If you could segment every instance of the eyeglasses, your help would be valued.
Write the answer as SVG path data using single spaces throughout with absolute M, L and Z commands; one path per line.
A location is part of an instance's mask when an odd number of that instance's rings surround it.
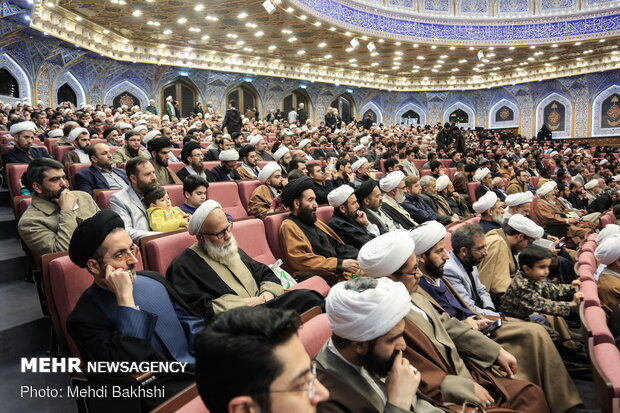
M 229 223 L 227 227 L 221 231 L 216 233 L 199 233 L 199 235 L 203 235 L 212 236 L 216 237 L 218 239 L 222 239 L 227 233 L 232 231 L 233 224 L 232 220 L 227 222 Z
M 417 263 L 414 267 L 412 272 L 399 272 L 392 274 L 395 275 L 403 275 L 401 276 L 408 275 L 418 275 L 420 271 L 419 270 L 419 266 Z
M 297 392 L 301 392 L 306 391 L 310 400 L 315 397 L 315 389 L 316 391 L 315 384 L 317 379 L 316 374 L 316 362 L 312 360 L 310 371 L 310 376 L 306 382 L 302 385 L 301 385 L 289 390 L 272 390 L 268 393 L 278 393 Z
M 135 258 L 138 254 L 138 247 L 134 244 L 128 249 L 124 249 L 117 252 L 113 255 L 110 257 L 102 257 L 105 258 L 110 258 L 116 261 L 126 261 L 130 259 L 131 258 Z

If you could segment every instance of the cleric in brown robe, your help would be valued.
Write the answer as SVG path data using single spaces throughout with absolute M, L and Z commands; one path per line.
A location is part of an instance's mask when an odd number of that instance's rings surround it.
M 192 216 L 189 223 L 189 233 L 196 236 L 197 242 L 180 254 L 172 263 L 167 272 L 167 278 L 179 294 L 194 312 L 207 319 L 218 313 L 237 307 L 262 305 L 275 308 L 293 309 L 300 314 L 315 306 L 323 307 L 323 299 L 317 292 L 302 289 L 284 292 L 278 278 L 269 267 L 253 259 L 238 247 L 232 232 L 233 223 L 228 220 L 220 204 L 212 200 L 208 200 L 201 205 Z
M 514 378 L 518 371 L 516 359 L 499 345 L 470 327 L 445 313 L 439 313 L 428 300 L 416 292 L 422 274 L 418 268 L 416 243 L 405 231 L 393 231 L 371 240 L 361 248 L 359 256 L 360 267 L 365 274 L 374 278 L 386 277 L 403 283 L 411 295 L 411 308 L 407 315 L 404 334 L 407 347 L 402 354 L 421 372 L 420 390 L 436 402 L 461 404 L 470 401 L 482 404 L 487 411 L 503 411 L 548 412 L 549 408 L 540 387 L 532 383 Z M 506 377 L 496 376 L 491 369 L 494 364 L 506 373 Z

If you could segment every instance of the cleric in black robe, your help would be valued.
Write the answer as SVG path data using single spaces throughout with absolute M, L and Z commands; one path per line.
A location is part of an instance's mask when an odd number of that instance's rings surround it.
M 196 236 L 197 242 L 180 254 L 172 263 L 167 272 L 167 278 L 179 294 L 196 313 L 207 319 L 219 313 L 236 307 L 264 305 L 270 307 L 296 310 L 300 314 L 315 306 L 324 307 L 324 301 L 321 295 L 314 291 L 301 289 L 285 292 L 278 278 L 270 268 L 250 257 L 238 247 L 232 233 L 232 223 L 227 218 L 219 203 L 209 199 L 200 206 L 192 216 L 189 225 L 189 233 Z
M 83 361 L 128 362 L 157 362 L 172 361 L 188 363 L 184 373 L 153 373 L 153 380 L 142 383 L 142 389 L 151 389 L 155 386 L 164 390 L 163 398 L 154 391 L 139 400 L 144 411 L 149 411 L 169 398 L 194 383 L 195 360 L 193 343 L 196 336 L 204 327 L 204 320 L 191 312 L 179 296 L 160 275 L 152 271 L 135 271 L 137 260 L 132 240 L 124 229 L 124 223 L 116 213 L 110 210 L 101 210 L 78 226 L 73 233 L 69 247 L 69 256 L 76 265 L 89 271 L 95 281 L 81 296 L 66 322 L 68 332 L 76 344 Z M 131 284 L 122 283 L 121 277 L 131 277 Z M 127 285 L 131 290 L 127 295 Z M 110 280 L 117 280 L 111 285 Z
M 378 227 L 370 222 L 364 212 L 360 210 L 353 188 L 347 185 L 344 185 L 332 191 L 328 196 L 329 205 L 334 208 L 333 216 L 328 223 L 329 227 L 343 240 L 345 244 L 353 246 L 359 250 L 364 244 L 380 234 Z

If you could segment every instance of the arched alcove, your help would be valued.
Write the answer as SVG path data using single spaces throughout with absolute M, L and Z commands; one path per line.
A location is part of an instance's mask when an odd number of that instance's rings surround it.
M 381 110 L 378 105 L 371 101 L 369 101 L 362 107 L 360 120 L 363 121 L 366 119 L 368 113 L 371 112 L 373 113 L 373 123 L 379 124 L 383 123 L 383 114 Z
M 469 106 L 461 102 L 456 102 L 444 110 L 443 115 L 443 123 L 447 122 L 451 122 L 451 118 L 457 120 L 464 120 L 466 115 L 467 122 L 454 122 L 456 126 L 473 129 L 476 125 L 476 121 L 475 114 L 474 110 Z
M 281 106 L 282 110 L 285 115 L 293 109 L 298 109 L 300 103 L 303 103 L 308 117 L 308 119 L 312 119 L 312 105 L 310 97 L 304 89 L 300 88 L 294 90 L 289 94 L 282 99 Z
M 413 125 L 425 125 L 427 117 L 424 109 L 417 105 L 411 102 L 407 102 L 396 111 L 395 114 L 394 123 L 398 124 L 402 122 Z M 410 111 L 414 112 L 413 114 L 417 115 L 417 123 L 413 120 L 416 118 L 407 116 L 408 117 L 403 118 L 403 115 Z M 410 112 L 409 115 L 413 115 Z
M 4 68 L 0 68 L 0 95 L 5 96 L 17 98 L 19 97 L 19 85 L 18 81 L 8 70 Z
M 256 108 L 261 113 L 259 93 L 250 83 L 246 82 L 237 85 L 228 90 L 226 94 L 226 109 L 231 101 L 235 101 L 237 109 L 239 109 L 242 114 L 244 114 L 248 108 Z
M 87 103 L 87 100 L 85 92 L 81 84 L 71 72 L 67 72 L 58 77 L 55 83 L 56 86 L 54 95 L 56 98 L 56 102 L 58 105 L 64 100 L 60 100 L 61 88 L 63 88 L 62 93 L 65 99 L 71 98 L 74 100 L 71 100 L 78 108 Z
M 124 93 L 129 92 L 130 94 L 139 98 L 140 105 L 143 110 L 148 106 L 149 102 L 149 98 L 147 94 L 140 88 L 131 82 L 129 81 L 123 81 L 113 86 L 105 93 L 104 98 L 104 103 L 109 106 L 113 106 L 114 99 L 118 96 Z
M 200 97 L 197 86 L 188 79 L 184 77 L 179 77 L 161 88 L 161 101 L 164 106 L 167 97 L 171 96 L 174 101 L 178 101 L 179 105 L 178 108 L 181 116 L 184 117 L 189 115 L 193 110 L 197 102 L 200 101 Z M 165 108 L 162 108 L 162 113 L 166 113 Z
M 597 95 L 592 104 L 592 136 L 615 136 L 620 135 L 620 85 L 612 85 Z
M 536 108 L 536 132 L 539 131 L 543 124 L 547 124 L 552 133 L 552 138 L 567 138 L 572 136 L 572 104 L 568 98 L 557 93 L 551 93 L 539 102 Z
M 334 99 L 330 104 L 330 107 L 337 109 L 339 115 L 345 123 L 349 123 L 355 116 L 355 106 L 353 98 L 348 94 L 342 94 Z
M 19 64 L 16 63 L 7 53 L 0 55 L 0 68 L 7 70 L 11 74 L 13 78 L 17 80 L 18 86 L 19 98 L 32 98 L 32 90 L 29 79 L 26 73 Z
M 516 104 L 506 99 L 502 99 L 492 105 L 489 114 L 489 118 L 488 125 L 489 129 L 498 128 L 519 127 L 519 111 Z

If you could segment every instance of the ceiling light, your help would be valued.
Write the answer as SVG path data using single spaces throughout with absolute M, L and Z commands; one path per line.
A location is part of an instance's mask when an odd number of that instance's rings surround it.
M 134 16 L 138 16 L 142 13 L 138 10 L 137 10 L 133 12 L 133 13 Z M 76 21 L 82 21 L 82 17 L 80 16 L 76 16 Z M 140 14 L 135 14 L 136 12 Z
M 240 40 L 235 43 L 240 46 L 245 44 L 246 43 L 242 40 Z
M 249 22 L 244 25 L 247 27 L 252 28 L 256 28 L 257 26 L 257 24 Z
M 532 57 L 528 57 L 527 60 L 529 61 L 533 61 L 536 59 Z
M 398 56 L 393 58 L 394 61 L 398 61 L 402 59 L 402 57 Z
M 548 59 L 550 60 L 557 60 L 560 58 L 557 56 L 553 56 Z
M 349 47 L 345 49 L 347 53 L 348 52 L 351 52 L 355 49 L 351 48 L 353 47 Z
M 249 15 L 245 12 L 242 12 L 237 15 L 237 17 L 240 19 L 244 19 Z
M 292 31 L 288 29 L 282 29 L 281 32 L 287 34 L 292 34 Z
M 370 56 L 375 57 L 379 55 L 379 53 L 375 51 L 376 52 L 371 53 Z
M 420 69 L 420 66 L 416 65 L 413 65 L 413 68 L 416 69 Z
M 200 32 L 201 30 L 200 28 L 192 27 L 191 26 L 188 30 L 191 32 Z
M 452 46 L 448 49 L 453 50 L 457 49 L 454 47 L 456 46 Z
M 264 35 L 264 32 L 260 31 L 257 32 L 253 35 L 256 37 L 260 37 Z
M 253 50 L 253 48 L 249 47 L 245 47 L 244 46 L 243 51 L 248 52 L 252 52 Z
M 218 17 L 210 15 L 208 15 L 204 18 L 211 21 L 217 21 L 219 20 Z
M 152 21 L 150 20 L 146 22 L 148 23 L 146 24 L 156 26 L 160 26 L 160 23 L 156 21 Z
M 268 50 L 274 50 L 278 47 L 274 45 L 270 45 L 268 48 Z
M 438 72 L 438 69 L 431 69 L 432 72 Z
M 294 42 L 298 39 L 294 36 L 290 37 L 288 39 L 289 42 Z
M 170 29 L 165 29 L 163 32 L 164 35 L 168 35 L 172 33 L 172 30 Z
M 584 51 L 583 54 L 589 54 L 593 52 L 593 50 L 591 49 Z
M 357 59 L 353 58 L 351 59 L 349 59 L 349 63 L 353 63 L 357 61 Z
M 606 39 L 601 39 L 600 38 L 599 43 L 602 43 L 606 41 Z
M 325 59 L 329 59 L 333 57 L 332 56 L 331 54 L 328 54 L 324 56 Z
M 556 48 L 559 46 L 557 45 L 559 44 L 555 43 L 551 45 L 552 48 Z
M 228 38 L 232 38 L 234 39 L 238 38 L 238 35 L 233 33 L 229 33 L 226 35 Z
M 356 38 L 352 38 L 350 42 L 351 46 L 354 50 L 358 48 L 360 43 L 358 39 Z
M 187 19 L 185 18 L 179 18 L 177 21 L 178 24 L 183 24 L 187 22 Z
M 536 46 L 535 45 L 531 45 L 530 48 L 531 49 L 536 49 Z
M 207 40 L 211 37 L 208 35 L 204 35 L 200 38 L 203 40 Z
M 347 31 L 343 34 L 346 36 L 350 36 L 349 37 L 351 36 L 351 32 Z
M 323 42 L 317 45 L 319 46 L 317 47 L 322 48 L 327 46 L 327 43 Z
M 103 32 L 104 34 L 108 34 L 111 32 L 107 29 L 104 29 Z
M 379 63 L 377 62 L 375 62 L 370 65 L 373 67 L 375 67 L 379 65 Z
M 276 10 L 276 6 L 269 0 L 265 0 L 262 4 L 265 9 L 268 13 L 269 14 L 273 14 Z
M 306 20 L 307 18 L 307 16 L 305 15 L 301 15 L 300 18 L 302 20 Z
M 403 54 L 403 52 L 401 51 L 396 51 L 395 54 L 399 56 L 402 56 Z
M 502 60 L 505 62 L 509 62 L 513 60 L 512 58 L 506 58 Z
M 432 45 L 431 48 L 432 50 L 433 48 L 433 50 L 437 48 L 437 46 L 436 45 Z
M 55 6 L 53 2 L 50 2 L 46 3 L 46 6 L 51 8 Z
M 330 31 L 334 32 L 335 30 L 336 32 L 336 28 L 334 27 L 330 27 L 329 30 Z
M 186 46 L 185 51 L 191 51 L 194 49 L 191 47 L 187 47 Z
M 293 13 L 294 11 L 295 10 L 291 7 L 289 7 L 285 10 L 289 13 Z
M 461 59 L 457 62 L 461 64 L 463 63 L 467 63 L 467 59 Z
M 573 45 L 578 46 L 579 46 L 583 43 L 581 42 L 577 42 Z
M 194 6 L 194 10 L 196 11 L 200 11 L 204 10 L 204 5 L 202 4 L 198 4 Z
M 442 64 L 445 63 L 445 60 L 439 59 L 438 58 L 437 62 Z
M 491 58 L 496 56 L 496 54 L 494 53 L 490 53 L 486 55 L 488 56 L 486 57 Z
M 375 51 L 376 49 L 376 45 L 375 47 L 374 41 L 373 43 L 372 41 L 367 44 L 367 48 L 371 53 Z
M 396 47 L 397 46 L 401 46 L 401 42 L 400 41 L 396 41 L 398 42 L 395 42 Z
M 319 27 L 323 24 L 319 21 L 317 21 L 313 24 L 317 27 Z
M 425 57 L 421 55 L 418 55 L 417 58 L 419 60 L 425 60 Z
M 468 49 L 471 51 L 475 50 L 476 49 L 472 46 L 471 45 Z
M 452 72 L 456 72 L 460 70 L 459 68 L 455 68 L 451 69 Z

